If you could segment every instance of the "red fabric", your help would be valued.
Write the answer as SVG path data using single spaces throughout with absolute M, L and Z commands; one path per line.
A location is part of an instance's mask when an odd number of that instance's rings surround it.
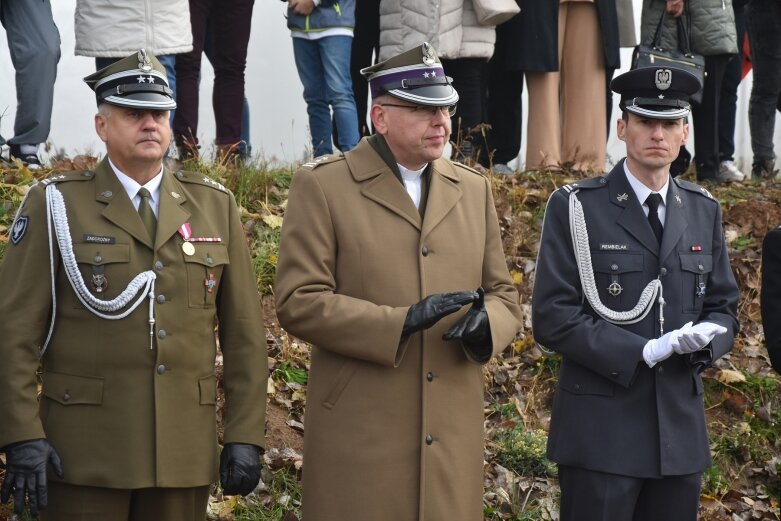
M 750 52 L 750 46 L 749 41 L 748 34 L 745 34 L 743 42 L 740 50 L 742 55 L 742 69 L 741 80 L 745 77 L 751 69 L 752 67 Z

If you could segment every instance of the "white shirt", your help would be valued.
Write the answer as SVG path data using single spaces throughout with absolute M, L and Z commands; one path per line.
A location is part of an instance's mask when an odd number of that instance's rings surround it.
M 142 186 L 133 179 L 122 172 L 117 168 L 109 158 L 109 163 L 137 211 L 141 201 L 141 197 L 137 193 Z M 153 178 L 143 186 L 150 192 L 151 196 L 150 204 L 156 217 L 159 217 L 159 210 L 160 188 L 162 180 L 163 168 L 161 164 L 160 172 Z
M 422 174 L 427 165 L 418 170 L 410 170 L 397 163 L 405 188 L 412 199 L 415 206 L 419 209 L 422 187 Z
M 664 227 L 666 214 L 666 198 L 668 193 L 669 183 L 669 175 L 665 183 L 659 191 L 655 192 L 646 186 L 629 171 L 626 161 L 623 166 L 629 183 L 640 203 L 646 217 L 648 216 L 650 210 L 645 202 L 648 196 L 652 193 L 658 193 L 662 196 L 662 201 L 657 211 L 660 222 Z

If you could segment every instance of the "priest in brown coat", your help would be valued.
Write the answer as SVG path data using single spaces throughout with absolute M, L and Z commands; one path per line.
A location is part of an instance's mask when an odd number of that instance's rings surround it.
M 283 228 L 276 287 L 279 322 L 291 333 L 313 344 L 305 426 L 303 518 L 314 521 L 482 520 L 483 446 L 483 364 L 511 343 L 521 324 L 518 295 L 509 278 L 489 181 L 477 172 L 441 157 L 450 132 L 450 119 L 458 99 L 431 45 L 426 44 L 364 70 L 373 95 L 371 114 L 376 133 L 344 155 L 323 157 L 303 166 L 294 176 Z

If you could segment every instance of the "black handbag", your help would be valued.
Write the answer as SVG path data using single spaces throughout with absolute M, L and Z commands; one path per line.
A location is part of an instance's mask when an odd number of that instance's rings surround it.
M 677 22 L 679 49 L 665 49 L 661 47 L 661 34 L 667 12 L 664 8 L 651 45 L 640 44 L 636 47 L 633 57 L 632 69 L 647 67 L 665 67 L 681 69 L 686 71 L 697 77 L 701 85 L 705 83 L 705 61 L 704 57 L 691 51 L 691 45 L 690 34 L 682 17 L 678 17 Z M 699 91 L 690 97 L 692 102 L 699 104 L 702 100 L 703 90 L 701 86 Z M 686 6 L 686 19 L 689 20 L 687 1 Z

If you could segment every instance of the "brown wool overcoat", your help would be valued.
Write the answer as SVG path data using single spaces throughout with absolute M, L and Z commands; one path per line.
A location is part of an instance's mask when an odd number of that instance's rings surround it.
M 56 321 L 52 340 L 42 360 L 43 387 L 39 413 L 35 374 L 38 363 L 38 348 L 46 336 L 52 302 L 44 182 L 32 188 L 19 214 L 28 228 L 15 245 L 9 241 L 0 269 L 0 423 L 0 447 L 18 441 L 46 437 L 61 455 L 66 483 L 112 488 L 193 487 L 217 481 L 217 440 L 215 410 L 215 324 L 219 321 L 219 338 L 224 357 L 226 404 L 225 442 L 242 442 L 263 446 L 267 357 L 258 294 L 240 219 L 232 194 L 197 173 L 164 171 L 160 194 L 157 235 L 154 245 L 122 185 L 105 159 L 91 172 L 73 172 L 52 176 L 66 203 L 74 254 L 87 287 L 96 295 L 91 275 L 102 270 L 109 284 L 98 296 L 107 299 L 115 298 L 135 275 L 150 268 L 156 272 L 155 345 L 150 351 L 147 298 L 133 313 L 121 320 L 104 320 L 85 310 L 67 280 L 59 254 L 55 253 Z M 190 222 L 193 237 L 221 238 L 220 242 L 194 242 L 194 255 L 185 255 L 177 229 Z M 204 283 L 211 275 L 215 283 L 210 293 Z
M 465 313 L 469 306 L 399 344 L 403 323 L 410 305 L 433 293 L 485 288 L 494 354 L 504 350 L 520 327 L 519 297 L 509 278 L 489 181 L 478 173 L 444 159 L 434 160 L 424 219 L 400 182 L 365 138 L 352 152 L 301 168 L 294 176 L 283 228 L 276 285 L 277 311 L 281 324 L 291 333 L 314 344 L 308 388 L 305 433 L 303 510 L 305 521 L 404 521 L 421 520 L 476 521 L 482 519 L 483 449 L 483 370 L 457 342 L 444 342 L 441 335 Z

